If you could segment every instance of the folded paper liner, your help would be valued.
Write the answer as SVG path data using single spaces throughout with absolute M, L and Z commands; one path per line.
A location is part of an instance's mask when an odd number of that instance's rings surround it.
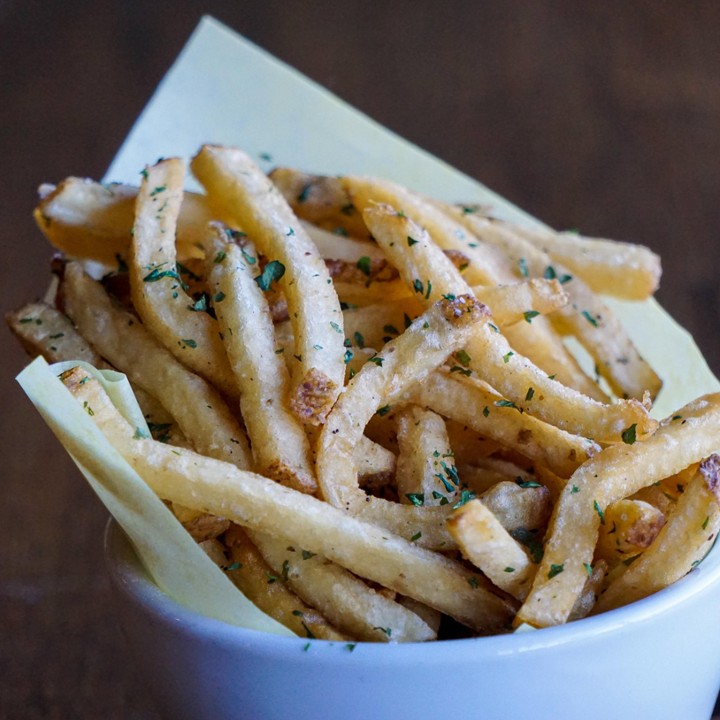
M 467 176 L 387 130 L 307 78 L 211 18 L 204 17 L 141 115 L 106 173 L 105 180 L 137 184 L 140 170 L 158 157 L 179 156 L 189 160 L 204 142 L 241 146 L 268 169 L 278 164 L 324 174 L 366 174 L 386 177 L 445 201 L 492 205 L 496 216 L 534 226 L 542 224 Z M 145 567 L 159 588 L 185 607 L 228 623 L 283 635 L 294 634 L 252 605 L 195 543 L 160 500 L 109 443 L 57 377 L 69 364 L 49 365 L 39 357 L 18 376 L 18 381 L 105 505 L 128 535 Z M 720 389 L 693 339 L 655 301 L 629 302 L 604 298 L 624 324 L 637 347 L 665 382 L 652 413 L 660 418 L 702 394 Z M 124 375 L 92 368 L 121 412 L 138 427 L 147 427 Z

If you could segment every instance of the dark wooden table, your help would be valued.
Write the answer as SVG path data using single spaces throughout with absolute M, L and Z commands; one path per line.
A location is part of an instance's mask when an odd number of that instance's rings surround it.
M 697 338 L 715 372 L 720 372 L 720 314 L 718 256 L 720 165 L 720 4 L 713 2 L 577 2 L 573 0 L 361 3 L 345 1 L 304 3 L 167 0 L 139 2 L 0 0 L 0 307 L 5 311 L 41 294 L 46 281 L 49 252 L 29 217 L 37 184 L 73 174 L 100 178 L 126 132 L 203 13 L 213 14 L 401 134 L 452 163 L 556 227 L 643 242 L 663 255 L 665 268 L 660 300 Z M 26 360 L 6 330 L 2 330 L 0 561 L 0 718 L 156 718 L 130 663 L 112 615 L 101 550 L 105 513 L 12 380 Z

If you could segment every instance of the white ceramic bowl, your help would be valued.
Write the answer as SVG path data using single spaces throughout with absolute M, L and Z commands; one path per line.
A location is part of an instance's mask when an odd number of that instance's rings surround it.
M 106 535 L 106 558 L 117 593 L 119 617 L 140 674 L 146 679 L 164 716 L 176 720 L 376 720 L 497 719 L 708 720 L 720 686 L 720 547 L 715 547 L 703 563 L 675 585 L 631 606 L 563 626 L 515 635 L 414 644 L 357 644 L 352 650 L 344 643 L 281 637 L 230 626 L 188 611 L 160 592 L 147 577 L 123 531 L 112 521 Z

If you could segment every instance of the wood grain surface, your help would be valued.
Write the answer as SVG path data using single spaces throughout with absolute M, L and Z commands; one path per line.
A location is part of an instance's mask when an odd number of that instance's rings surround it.
M 212 14 L 407 138 L 453 164 L 553 226 L 646 243 L 663 256 L 665 272 L 658 299 L 695 335 L 715 372 L 720 372 L 720 313 L 718 255 L 720 164 L 720 2 L 578 2 L 574 0 L 409 2 L 312 2 L 155 0 L 151 2 L 0 0 L 0 307 L 4 312 L 40 295 L 45 286 L 50 252 L 30 220 L 37 184 L 74 174 L 100 178 L 128 129 L 203 13 Z M 107 516 L 13 381 L 26 359 L 3 326 L 0 424 L 0 718 L 127 718 L 149 720 L 157 717 L 134 670 L 114 621 L 100 543 Z

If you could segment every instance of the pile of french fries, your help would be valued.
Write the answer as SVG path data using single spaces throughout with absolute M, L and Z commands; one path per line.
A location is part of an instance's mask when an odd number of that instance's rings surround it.
M 708 552 L 719 527 L 720 395 L 701 397 L 659 423 L 648 412 L 662 384 L 599 294 L 641 301 L 656 291 L 660 276 L 660 260 L 645 247 L 514 225 L 496 218 L 491 207 L 447 205 L 385 180 L 363 177 L 320 177 L 281 167 L 266 177 L 247 154 L 236 148 L 206 145 L 190 165 L 205 194 L 185 192 L 185 166 L 180 159 L 163 159 L 143 170 L 139 187 L 68 178 L 57 186 L 41 186 L 37 225 L 60 254 L 53 261 L 55 283 L 45 300 L 7 315 L 9 325 L 30 353 L 55 361 L 80 360 L 126 373 L 147 420 L 149 433 L 126 422 L 92 375 L 78 365 L 60 378 L 108 439 L 249 599 L 300 636 L 355 641 L 419 641 L 557 625 L 643 598 L 688 573 Z M 565 338 L 572 335 L 596 363 L 589 376 L 568 349 Z

